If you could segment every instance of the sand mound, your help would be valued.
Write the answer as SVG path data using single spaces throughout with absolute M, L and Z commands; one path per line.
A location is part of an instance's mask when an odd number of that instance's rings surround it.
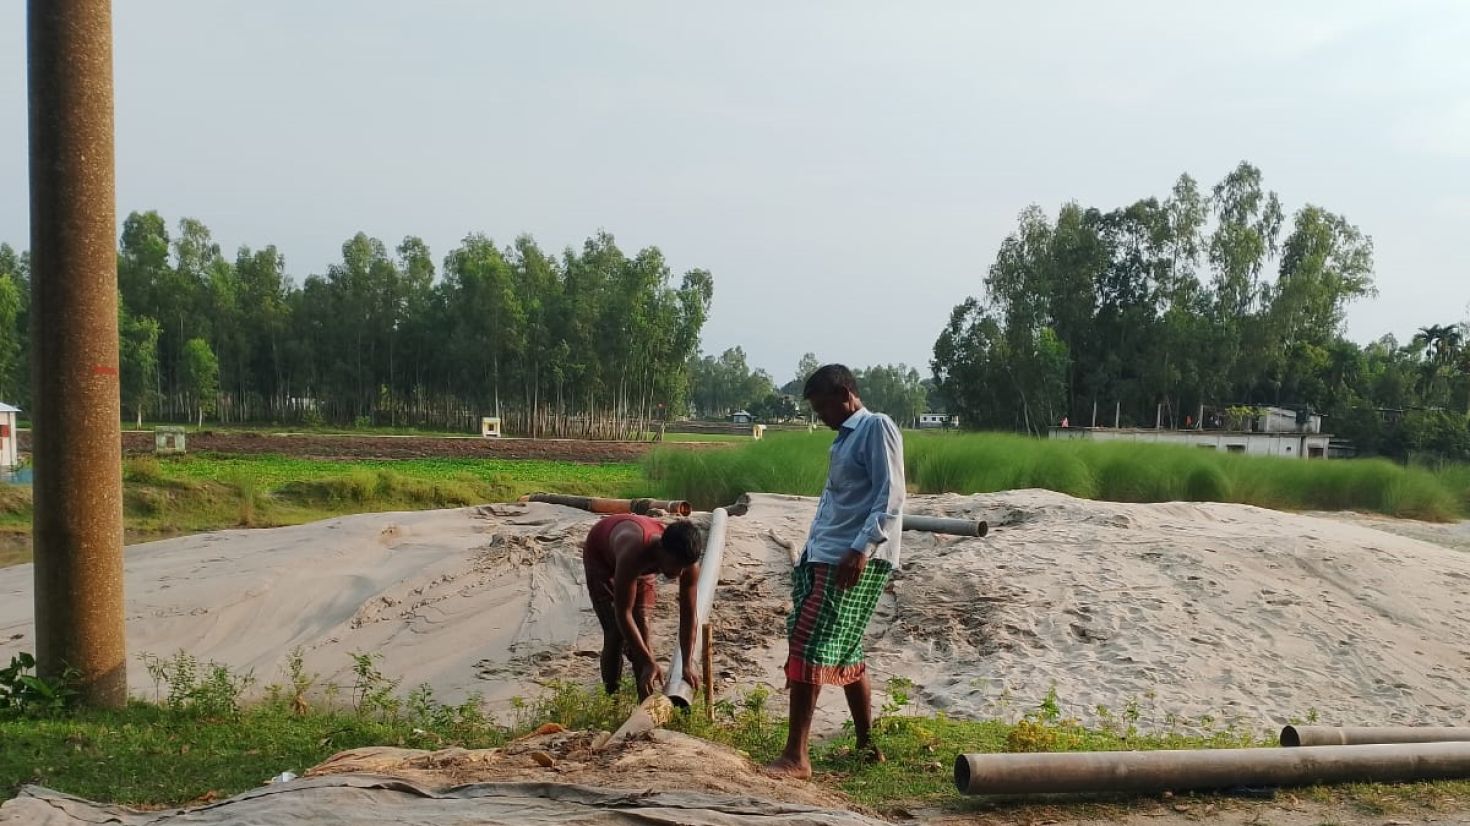
M 1172 718 L 1227 717 L 1253 727 L 1314 713 L 1329 724 L 1464 723 L 1470 714 L 1463 666 L 1470 652 L 1464 584 L 1470 576 L 1470 558 L 1457 550 L 1338 521 L 1225 504 L 1132 505 L 1081 501 L 1040 490 L 983 497 L 945 497 L 924 503 L 940 513 L 988 516 L 996 530 L 988 540 L 949 542 L 928 537 L 910 545 L 910 563 L 897 588 L 897 615 L 873 649 L 892 673 L 912 675 L 929 704 L 959 715 L 982 715 L 1031 705 L 1054 683 L 1066 710 L 1090 721 L 1104 705 L 1116 716 L 1136 700 L 1144 727 L 1167 727 Z
M 1133 704 L 1140 729 L 1166 728 L 1174 718 L 1231 718 L 1255 729 L 1316 713 L 1324 724 L 1464 723 L 1470 715 L 1470 624 L 1464 592 L 1470 573 L 1461 527 L 1442 528 L 1359 517 L 1323 518 L 1218 504 L 1137 505 L 1084 501 L 1042 490 L 988 495 L 914 497 L 912 512 L 988 518 L 993 532 L 984 540 L 907 534 L 904 568 L 880 603 L 868 642 L 877 685 L 898 676 L 914 681 L 917 705 L 961 716 L 1018 716 L 1036 705 L 1054 684 L 1065 712 L 1094 721 L 1101 705 L 1118 718 Z M 290 649 L 301 646 L 308 670 L 350 685 L 351 651 L 382 653 L 378 669 L 410 686 L 428 682 L 446 702 L 481 692 L 496 709 L 556 678 L 595 684 L 600 636 L 581 582 L 580 541 L 596 517 L 554 505 L 528 504 L 421 513 L 365 515 L 276 530 L 232 531 L 134 546 L 126 555 L 129 648 L 165 656 L 179 649 L 255 673 L 261 684 L 279 680 Z M 714 621 L 719 692 L 727 694 L 761 684 L 779 690 L 789 586 L 788 544 L 800 547 L 815 501 L 797 497 L 757 495 L 747 515 L 732 520 Z M 33 647 L 30 565 L 0 570 L 0 658 Z M 661 653 L 672 647 L 675 611 L 672 588 L 662 584 L 654 627 Z M 847 714 L 839 692 L 825 692 L 818 716 L 818 731 L 834 731 Z M 155 686 L 136 663 L 129 673 L 134 691 L 150 697 Z

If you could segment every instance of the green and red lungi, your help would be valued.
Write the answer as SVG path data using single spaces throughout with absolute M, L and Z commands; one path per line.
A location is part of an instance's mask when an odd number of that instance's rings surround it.
M 804 562 L 793 571 L 793 610 L 786 624 L 790 650 L 785 674 L 790 681 L 811 684 L 845 686 L 862 678 L 865 673 L 863 636 L 892 570 L 886 561 L 870 560 L 856 585 L 844 591 L 837 586 L 838 565 Z

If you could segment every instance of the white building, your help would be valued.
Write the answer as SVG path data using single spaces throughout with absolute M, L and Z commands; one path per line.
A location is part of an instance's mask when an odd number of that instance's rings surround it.
M 1191 446 L 1231 453 L 1289 458 L 1326 459 L 1331 438 L 1328 434 L 1308 432 L 1255 432 L 1200 430 L 1175 430 L 1054 427 L 1049 429 L 1049 439 L 1080 439 L 1096 441 L 1126 441 Z
M 959 416 L 942 413 L 928 412 L 920 414 L 916 425 L 920 429 L 937 429 L 958 427 Z
M 18 408 L 8 404 L 0 403 L 0 470 L 11 470 L 18 466 L 19 462 L 18 451 L 18 437 L 16 432 Z
M 1260 409 L 1262 413 L 1254 419 L 1254 431 L 1268 433 L 1293 433 L 1304 432 L 1312 434 L 1320 434 L 1322 429 L 1322 416 L 1314 414 L 1300 414 L 1292 409 L 1269 406 Z

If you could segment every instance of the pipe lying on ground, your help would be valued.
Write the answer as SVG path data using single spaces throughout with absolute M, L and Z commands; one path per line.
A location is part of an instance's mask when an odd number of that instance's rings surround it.
M 988 534 L 988 524 L 984 521 L 904 514 L 903 519 L 903 530 L 927 532 L 960 536 L 983 537 Z
M 693 643 L 692 653 L 697 657 L 701 647 L 699 632 L 709 621 L 715 591 L 720 575 L 728 518 L 726 509 L 718 508 L 712 512 L 712 520 L 708 530 L 706 546 L 700 565 L 700 574 L 697 583 L 696 614 L 695 624 L 696 637 Z M 676 639 L 675 650 L 666 679 L 666 694 L 673 703 L 681 709 L 689 707 L 695 692 L 684 679 L 685 667 L 696 667 L 684 662 L 682 648 Z
M 1470 778 L 1470 743 L 1439 742 L 1407 744 L 1169 751 L 1014 754 L 963 754 L 956 757 L 954 779 L 960 793 L 976 795 L 1014 795 L 1101 792 L 1161 793 L 1165 791 L 1214 790 L 1245 786 L 1277 787 L 1346 782 L 1392 782 Z
M 1306 747 L 1445 742 L 1470 742 L 1470 728 L 1464 727 L 1342 727 L 1288 726 L 1283 727 L 1280 737 L 1280 745 L 1284 747 Z
M 693 511 L 689 502 L 677 500 L 659 500 L 646 498 L 632 499 L 618 499 L 578 496 L 549 493 L 534 493 L 521 497 L 520 501 L 553 504 L 576 508 L 599 514 L 620 514 L 629 513 L 645 515 L 654 510 L 660 510 L 683 517 L 689 516 Z

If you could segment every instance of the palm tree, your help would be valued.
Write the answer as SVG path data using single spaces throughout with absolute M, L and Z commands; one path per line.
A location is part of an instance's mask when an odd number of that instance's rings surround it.
M 1462 324 L 1441 325 L 1437 324 L 1421 328 L 1414 337 L 1409 348 L 1424 361 L 1421 367 L 1423 387 L 1422 391 L 1424 403 L 1432 403 L 1435 390 L 1445 373 L 1453 372 L 1470 362 L 1465 356 L 1466 325 Z
M 1416 334 L 1411 344 L 1412 349 L 1437 366 L 1443 366 L 1454 363 L 1460 352 L 1464 341 L 1464 326 L 1459 324 L 1451 325 L 1436 325 L 1421 328 Z

